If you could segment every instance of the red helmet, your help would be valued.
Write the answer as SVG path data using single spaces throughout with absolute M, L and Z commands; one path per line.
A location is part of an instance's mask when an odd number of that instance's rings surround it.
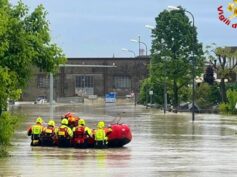
M 69 112 L 65 114 L 64 117 L 69 118 L 67 117 L 72 117 L 74 113 Z

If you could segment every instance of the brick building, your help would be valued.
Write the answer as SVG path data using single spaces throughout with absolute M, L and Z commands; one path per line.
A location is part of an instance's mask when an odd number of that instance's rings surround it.
M 102 97 L 109 92 L 116 92 L 119 97 L 124 97 L 132 92 L 138 93 L 140 85 L 142 80 L 147 77 L 148 73 L 148 66 L 150 61 L 150 57 L 137 57 L 133 58 L 68 58 L 67 65 L 61 66 L 58 74 L 54 76 L 54 99 L 57 100 L 64 97 L 76 97 L 81 96 L 96 95 Z M 39 71 L 39 72 L 34 73 L 32 78 L 29 83 L 27 88 L 23 91 L 22 100 L 27 101 L 33 101 L 36 97 L 41 96 L 45 96 L 49 99 L 49 74 L 45 73 Z

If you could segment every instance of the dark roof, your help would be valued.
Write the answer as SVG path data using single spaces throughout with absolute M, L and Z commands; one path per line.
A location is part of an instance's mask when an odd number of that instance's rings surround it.
M 231 49 L 231 51 L 236 51 L 237 49 L 237 47 L 235 45 L 234 47 L 230 47 Z

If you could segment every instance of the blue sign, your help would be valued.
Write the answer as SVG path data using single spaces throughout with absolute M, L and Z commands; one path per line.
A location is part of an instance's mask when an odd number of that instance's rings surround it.
M 116 102 L 116 96 L 117 96 L 116 92 L 109 92 L 109 93 L 105 95 L 105 102 L 108 103 L 112 103 Z

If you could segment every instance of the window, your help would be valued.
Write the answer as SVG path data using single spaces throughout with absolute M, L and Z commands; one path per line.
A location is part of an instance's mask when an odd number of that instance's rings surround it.
M 76 76 L 76 87 L 84 88 L 85 87 L 93 87 L 94 85 L 94 80 L 93 76 L 88 76 L 84 75 L 86 76 Z
M 49 86 L 49 80 L 46 74 L 39 74 L 37 78 L 37 87 L 40 88 L 48 88 Z
M 127 76 L 114 76 L 114 84 L 115 88 L 131 88 L 131 79 Z

